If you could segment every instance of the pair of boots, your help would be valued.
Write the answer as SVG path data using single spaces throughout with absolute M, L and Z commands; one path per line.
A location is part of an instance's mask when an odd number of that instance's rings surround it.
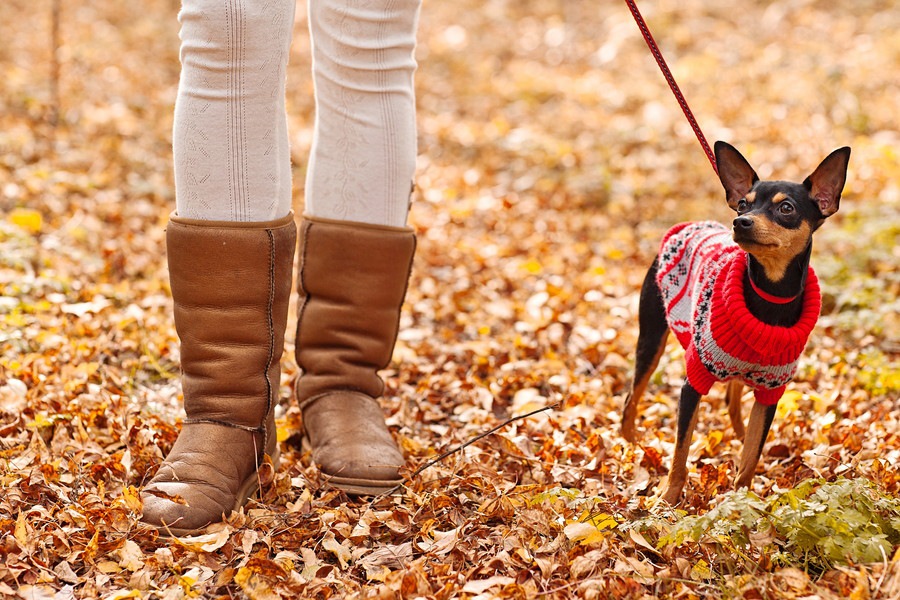
M 176 329 L 180 338 L 185 418 L 183 428 L 167 458 L 143 492 L 143 521 L 158 527 L 163 534 L 190 535 L 241 507 L 259 486 L 258 470 L 267 454 L 277 466 L 278 450 L 274 420 L 297 234 L 292 213 L 281 220 L 263 223 L 240 223 L 187 220 L 173 215 L 167 229 L 167 248 Z M 294 387 L 313 460 L 333 486 L 354 494 L 377 494 L 398 485 L 403 458 L 385 424 L 377 399 L 384 388 L 377 372 L 390 362 L 415 247 L 413 230 L 304 217 L 300 231 L 299 292 L 296 359 L 303 373 Z

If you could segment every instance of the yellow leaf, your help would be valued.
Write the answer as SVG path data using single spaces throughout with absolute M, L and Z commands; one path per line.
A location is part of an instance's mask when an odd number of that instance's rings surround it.
M 274 559 L 274 562 L 287 572 L 291 572 L 294 568 L 294 559 L 298 558 L 296 554 L 291 553 L 284 551 L 277 553 Z
M 869 583 L 865 568 L 861 566 L 856 577 L 856 586 L 849 596 L 849 600 L 869 600 L 871 596 L 869 589 Z
M 40 429 L 52 426 L 54 422 L 53 418 L 48 418 L 45 414 L 41 413 L 37 413 L 32 421 L 28 422 L 26 426 L 33 429 Z
M 719 445 L 723 438 L 723 432 L 716 430 L 711 430 L 707 436 L 706 443 L 706 449 L 710 454 L 714 453 L 716 449 Z
M 701 559 L 691 568 L 690 578 L 695 581 L 708 579 L 712 577 L 712 572 L 708 563 L 705 560 Z
M 37 234 L 42 230 L 43 224 L 42 215 L 37 211 L 32 209 L 16 208 L 10 214 L 8 218 L 11 223 L 33 234 Z
M 186 575 L 180 577 L 178 582 L 183 591 L 184 595 L 189 598 L 197 597 L 200 595 L 200 591 L 194 588 L 194 587 L 197 582 L 196 578 Z
M 803 394 L 796 390 L 787 390 L 777 404 L 777 418 L 782 419 L 788 414 L 797 410 L 799 406 L 799 402 L 802 398 Z
M 123 498 L 126 505 L 132 512 L 138 513 L 142 512 L 143 506 L 138 489 L 133 486 L 127 486 L 123 488 Z
M 99 548 L 99 530 L 94 532 L 94 534 L 85 547 L 84 555 L 86 559 L 91 560 L 97 555 Z
M 142 593 L 138 590 L 120 590 L 115 592 L 110 595 L 104 597 L 104 600 L 124 600 L 130 598 L 140 598 Z
M 605 538 L 606 534 L 591 523 L 586 522 L 576 521 L 565 526 L 564 533 L 569 540 L 583 545 L 587 545 L 600 542 Z
M 522 264 L 522 268 L 529 273 L 534 274 L 540 274 L 542 271 L 542 267 L 540 263 L 534 259 L 529 259 Z
M 592 523 L 598 530 L 613 529 L 618 526 L 618 521 L 611 515 L 604 513 L 598 513 L 596 514 L 588 512 L 583 515 L 582 519 L 583 521 Z
M 16 520 L 14 535 L 16 540 L 23 549 L 27 548 L 28 536 L 27 526 L 26 524 L 24 512 L 20 512 Z
M 276 429 L 276 436 L 278 442 L 285 442 L 292 435 L 292 431 L 287 427 L 283 419 L 282 419 L 280 423 L 277 422 Z

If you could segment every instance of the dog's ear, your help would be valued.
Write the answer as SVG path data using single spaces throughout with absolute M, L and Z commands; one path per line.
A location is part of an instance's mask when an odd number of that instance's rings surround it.
M 827 218 L 838 211 L 842 191 L 845 184 L 847 171 L 851 149 L 845 146 L 834 151 L 824 159 L 808 178 L 803 183 L 812 198 L 818 206 L 823 218 Z
M 717 141 L 714 146 L 714 150 L 718 174 L 726 193 L 726 201 L 733 210 L 737 210 L 738 201 L 742 199 L 759 179 L 755 171 L 743 156 L 731 145 L 722 141 Z

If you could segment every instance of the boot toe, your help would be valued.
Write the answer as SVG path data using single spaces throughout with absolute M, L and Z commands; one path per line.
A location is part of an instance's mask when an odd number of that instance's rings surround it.
M 394 446 L 382 448 L 382 452 L 376 451 L 370 443 L 361 448 L 358 446 L 349 448 L 344 445 L 333 448 L 321 448 L 313 454 L 313 459 L 318 466 L 328 486 L 339 489 L 350 495 L 378 495 L 390 492 L 404 483 L 399 471 L 404 462 Z
M 329 476 L 350 479 L 362 479 L 389 482 L 393 482 L 401 479 L 399 471 L 405 462 L 393 442 L 386 444 L 382 440 L 381 443 L 357 443 L 345 444 L 331 443 L 317 449 L 313 454 L 313 459 L 323 473 Z
M 304 410 L 303 417 L 307 436 L 306 441 L 312 450 L 312 459 L 327 478 L 329 484 L 352 494 L 380 494 L 403 482 L 399 472 L 405 461 L 385 423 L 381 409 L 377 401 L 370 397 L 355 392 L 338 392 L 322 398 Z
M 208 525 L 221 520 L 223 515 L 222 502 L 215 500 L 201 490 L 199 484 L 188 485 L 179 482 L 157 484 L 144 490 L 142 494 L 143 510 L 141 521 L 158 529 L 161 534 L 178 536 L 196 534 Z M 189 498 L 185 498 L 186 493 Z
M 142 521 L 159 529 L 161 535 L 190 535 L 198 533 L 209 524 L 221 521 L 223 516 L 239 508 L 258 487 L 255 460 L 255 445 L 251 435 L 241 432 L 237 434 L 231 428 L 207 424 L 190 424 L 185 426 L 166 460 L 141 494 L 144 507 Z

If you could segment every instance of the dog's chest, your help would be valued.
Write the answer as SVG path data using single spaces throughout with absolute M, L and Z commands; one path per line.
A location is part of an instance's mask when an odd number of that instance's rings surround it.
M 765 325 L 752 316 L 747 308 L 743 291 L 743 282 L 747 261 L 746 254 L 732 241 L 730 231 L 723 225 L 713 222 L 697 222 L 675 226 L 664 238 L 658 257 L 657 280 L 669 327 L 686 351 L 689 378 L 696 389 L 703 393 L 717 380 L 739 379 L 754 389 L 774 390 L 786 384 L 793 376 L 808 335 L 807 322 L 802 324 L 803 331 Z

